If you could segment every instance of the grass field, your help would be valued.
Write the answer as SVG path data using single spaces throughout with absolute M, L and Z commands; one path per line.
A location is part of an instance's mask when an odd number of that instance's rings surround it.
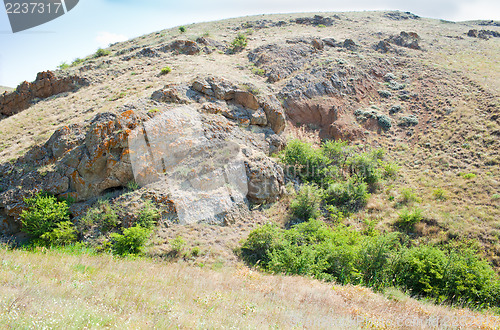
M 343 328 L 430 328 L 461 325 L 467 328 L 496 329 L 500 326 L 500 317 L 467 310 L 434 305 L 409 298 L 401 292 L 392 289 L 380 295 L 360 286 L 338 286 L 302 277 L 267 275 L 253 271 L 242 265 L 229 268 L 188 266 L 182 263 L 171 264 L 160 260 L 144 259 L 123 259 L 104 254 L 97 255 L 85 249 L 62 249 L 54 250 L 40 249 L 34 252 L 7 249 L 3 246 L 0 250 L 0 328 L 11 329 L 74 329 L 119 328 L 138 329 L 161 328 Z

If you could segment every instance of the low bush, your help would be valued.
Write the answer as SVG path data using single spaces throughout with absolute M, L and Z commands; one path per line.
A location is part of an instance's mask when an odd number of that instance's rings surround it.
M 491 266 L 470 249 L 454 250 L 447 252 L 433 246 L 420 246 L 404 250 L 394 264 L 394 279 L 397 284 L 415 296 L 425 296 L 433 298 L 438 303 L 445 302 L 474 307 L 487 307 L 500 306 L 499 291 L 499 278 Z
M 172 250 L 177 256 L 181 255 L 186 245 L 186 242 L 184 238 L 180 236 L 177 236 L 176 238 L 172 240 L 171 245 Z
M 380 290 L 394 285 L 417 297 L 429 297 L 437 301 L 474 307 L 500 307 L 499 288 L 499 277 L 488 263 L 480 258 L 472 249 L 448 250 L 429 245 L 423 245 L 416 247 L 407 247 L 402 245 L 399 233 L 365 235 L 341 225 L 329 227 L 319 220 L 310 220 L 293 226 L 289 230 L 282 229 L 274 224 L 267 224 L 252 231 L 248 237 L 242 244 L 240 251 L 241 256 L 246 262 L 269 272 L 312 276 L 316 278 L 346 284 L 364 285 Z
M 106 56 L 110 54 L 110 51 L 108 50 L 104 50 L 106 49 L 99 48 L 94 55 L 94 58 L 97 58 Z
M 150 228 L 154 227 L 160 218 L 161 214 L 157 207 L 151 202 L 150 201 L 146 201 L 143 206 L 139 212 L 138 218 L 136 222 L 136 225 L 140 225 L 142 227 L 146 228 Z
M 123 234 L 113 233 L 110 236 L 111 240 L 113 241 L 112 250 L 114 254 L 120 255 L 124 255 L 137 254 L 142 252 L 144 246 L 151 232 L 148 228 L 144 228 L 140 226 L 135 226 L 123 230 Z
M 184 26 L 180 26 L 179 29 L 180 34 L 181 33 L 185 33 L 186 31 L 186 27 Z
M 243 49 L 247 46 L 247 38 L 244 34 L 240 33 L 239 33 L 235 39 L 231 42 L 233 52 L 237 52 L 242 50 Z
M 322 199 L 322 190 L 313 185 L 309 184 L 304 184 L 291 203 L 290 206 L 293 215 L 300 220 L 305 221 L 318 218 L 321 214 L 320 207 Z
M 447 199 L 448 198 L 447 193 L 444 189 L 440 188 L 437 188 L 432 192 L 433 198 L 437 200 L 441 200 L 443 201 Z
M 328 205 L 333 205 L 348 212 L 353 212 L 358 210 L 365 206 L 370 196 L 366 182 L 360 182 L 354 178 L 348 180 L 343 182 L 337 182 L 330 185 L 325 191 L 325 200 Z
M 62 221 L 64 222 L 59 222 L 53 230 L 44 234 L 40 236 L 40 240 L 47 246 L 62 246 L 74 243 L 77 241 L 77 231 L 75 227 L 71 221 Z
M 401 198 L 400 203 L 404 205 L 408 205 L 417 202 L 415 203 L 419 203 L 421 202 L 421 198 L 418 197 L 413 189 L 409 188 L 402 188 L 401 191 Z
M 396 223 L 396 225 L 402 229 L 407 230 L 412 230 L 416 224 L 422 220 L 423 218 L 422 214 L 422 210 L 418 208 L 408 209 L 409 208 L 404 208 L 399 214 Z
M 68 205 L 65 201 L 58 201 L 56 197 L 43 193 L 39 193 L 30 198 L 24 200 L 27 205 L 27 209 L 22 211 L 20 216 L 22 225 L 21 230 L 36 239 L 41 237 L 41 236 L 54 230 L 60 222 L 69 221 L 70 217 Z
M 171 72 L 173 70 L 168 66 L 164 67 L 163 67 L 160 72 L 161 75 L 165 75 Z
M 367 152 L 360 152 L 343 141 L 326 141 L 318 148 L 314 148 L 311 144 L 297 140 L 291 140 L 280 155 L 280 161 L 285 164 L 287 176 L 297 176 L 303 183 L 312 183 L 325 191 L 324 198 L 321 204 L 322 208 L 328 211 L 332 206 L 344 213 L 354 212 L 365 206 L 370 195 L 369 191 L 377 190 L 382 173 L 384 152 L 381 148 Z M 388 176 L 393 176 L 397 170 L 397 166 L 391 164 L 387 166 Z M 300 203 L 295 201 L 294 208 Z

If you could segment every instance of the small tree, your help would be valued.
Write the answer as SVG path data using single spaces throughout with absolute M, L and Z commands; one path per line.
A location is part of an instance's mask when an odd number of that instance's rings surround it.
M 70 217 L 69 210 L 67 203 L 64 201 L 59 202 L 54 196 L 42 193 L 38 193 L 34 197 L 25 199 L 24 201 L 28 206 L 27 210 L 23 210 L 20 216 L 21 218 L 22 228 L 21 230 L 29 235 L 33 238 L 39 238 L 44 234 L 53 231 L 60 222 L 69 221 Z
M 139 226 L 135 226 L 123 230 L 123 234 L 114 233 L 110 235 L 111 239 L 114 241 L 113 248 L 113 252 L 118 255 L 137 254 L 141 252 L 151 232 L 149 229 Z

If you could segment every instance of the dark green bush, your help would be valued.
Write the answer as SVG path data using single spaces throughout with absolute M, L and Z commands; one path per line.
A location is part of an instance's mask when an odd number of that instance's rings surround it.
M 291 140 L 288 144 L 284 151 L 280 155 L 282 162 L 289 166 L 287 171 L 291 174 L 296 175 L 306 182 L 313 182 L 319 185 L 323 184 L 325 180 L 331 180 L 331 176 L 332 168 L 329 169 L 330 161 L 323 153 L 321 149 L 315 149 L 308 143 L 297 140 Z
M 281 229 L 272 223 L 255 229 L 243 243 L 240 254 L 246 262 L 271 272 L 312 276 L 319 279 L 335 281 L 344 284 L 359 284 L 378 289 L 396 286 L 417 297 L 430 297 L 437 301 L 474 307 L 489 307 L 500 306 L 500 282 L 498 276 L 489 264 L 483 260 L 471 249 L 452 250 L 448 252 L 435 246 L 425 245 L 417 247 L 401 247 L 399 233 L 368 235 L 362 234 L 342 225 L 330 228 L 319 220 L 310 220 L 293 226 L 288 230 Z
M 180 26 L 179 28 L 179 32 L 182 33 L 186 32 L 186 27 L 184 26 Z
M 244 242 L 241 248 L 243 259 L 249 263 L 255 265 L 257 264 L 265 269 L 266 269 L 270 260 L 270 255 L 280 244 L 283 232 L 276 224 L 267 224 L 266 225 L 259 227 L 251 232 L 248 237 Z
M 372 187 L 380 180 L 380 176 L 379 165 L 377 161 L 378 159 L 378 153 L 368 154 L 364 153 L 350 158 L 348 161 L 349 171 L 352 176 L 356 176 L 361 179 L 365 182 Z
M 149 229 L 139 226 L 135 226 L 123 230 L 123 234 L 113 233 L 110 236 L 113 242 L 112 249 L 114 253 L 120 255 L 137 254 L 141 252 L 150 234 L 151 233 Z
M 296 195 L 294 199 L 290 204 L 290 208 L 294 216 L 303 221 L 306 221 L 310 219 L 314 219 L 318 218 L 321 214 L 320 207 L 322 199 L 322 190 L 313 185 L 309 184 L 304 184 Z
M 77 232 L 72 222 L 70 221 L 62 221 L 64 222 L 59 222 L 53 230 L 42 235 L 40 237 L 41 242 L 48 246 L 61 246 L 71 244 L 77 242 Z
M 349 212 L 353 212 L 358 210 L 365 206 L 369 198 L 368 187 L 366 183 L 357 181 L 354 177 L 344 182 L 337 182 L 330 185 L 325 191 L 325 200 L 327 204 L 332 205 Z
M 68 205 L 65 201 L 58 201 L 56 197 L 41 193 L 39 193 L 31 198 L 24 199 L 28 207 L 27 210 L 23 210 L 20 216 L 22 225 L 21 230 L 29 235 L 33 238 L 39 238 L 44 234 L 50 232 L 55 229 L 60 222 L 69 221 L 70 217 Z
M 474 251 L 468 249 L 446 252 L 436 247 L 430 246 L 421 246 L 404 250 L 394 264 L 394 275 L 395 283 L 407 290 L 414 296 L 425 296 L 433 298 L 438 302 L 445 302 L 474 307 L 487 307 L 500 306 L 500 302 L 498 294 L 500 279 L 490 265 L 479 257 Z
M 405 230 L 409 230 L 413 229 L 414 225 L 421 221 L 423 218 L 422 214 L 422 210 L 418 208 L 408 209 L 409 208 L 404 208 L 399 214 L 396 224 L 399 227 Z
M 233 40 L 231 44 L 233 49 L 233 52 L 237 52 L 242 50 L 243 49 L 247 46 L 247 38 L 244 34 L 240 33 L 239 33 L 235 39 Z
M 155 226 L 159 219 L 160 219 L 161 215 L 160 211 L 157 209 L 155 205 L 149 201 L 146 201 L 143 206 L 139 212 L 138 218 L 136 222 L 136 225 L 140 225 L 142 227 L 147 228 L 151 228 Z
M 97 58 L 109 55 L 110 53 L 110 51 L 108 50 L 104 50 L 106 49 L 99 48 L 94 55 L 94 58 Z

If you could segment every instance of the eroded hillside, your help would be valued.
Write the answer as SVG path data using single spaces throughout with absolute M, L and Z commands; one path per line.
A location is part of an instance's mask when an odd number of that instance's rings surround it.
M 425 217 L 413 233 L 416 240 L 446 241 L 457 236 L 477 239 L 485 248 L 486 254 L 498 267 L 500 263 L 500 113 L 499 101 L 500 82 L 498 27 L 486 22 L 458 23 L 420 18 L 408 13 L 365 12 L 359 13 L 275 15 L 248 17 L 187 26 L 184 34 L 177 29 L 165 30 L 113 45 L 105 51 L 74 62 L 69 68 L 45 75 L 54 81 L 21 85 L 18 91 L 3 97 L 0 136 L 1 182 L 0 211 L 5 231 L 17 231 L 24 198 L 36 190 L 44 190 L 73 201 L 72 215 L 80 218 L 98 198 L 105 197 L 122 208 L 123 224 L 134 223 L 145 199 L 160 207 L 166 225 L 158 230 L 153 253 L 161 254 L 176 236 L 183 236 L 193 245 L 201 245 L 209 257 L 228 261 L 236 259 L 232 250 L 250 229 L 273 215 L 281 222 L 286 179 L 274 154 L 281 150 L 290 136 L 306 137 L 311 141 L 334 138 L 386 149 L 388 159 L 402 167 L 397 179 L 372 195 L 365 209 L 345 220 L 356 229 L 371 226 L 383 231 L 391 231 L 405 191 L 412 190 Z M 237 144 L 248 185 L 240 202 L 233 193 L 222 214 L 200 222 L 226 224 L 220 227 L 191 223 L 181 226 L 175 200 L 160 187 L 149 186 L 131 191 L 126 186 L 138 179 L 130 154 L 130 137 L 142 129 L 148 132 L 176 131 L 182 122 L 168 126 L 164 123 L 179 120 L 175 112 L 180 106 L 188 107 L 200 128 L 188 140 L 199 145 L 199 159 L 193 164 L 188 153 L 176 160 L 178 168 L 197 166 L 210 150 L 229 148 L 226 141 Z M 15 111 L 6 111 L 6 98 L 22 101 Z M 233 42 L 239 35 L 244 36 L 246 45 Z M 40 83 L 46 93 L 33 92 Z M 278 201 L 274 206 L 256 207 Z M 61 81 L 70 84 L 56 88 Z M 151 167 L 163 165 L 151 161 Z M 90 238 L 97 232 L 85 232 Z M 210 168 L 197 173 L 210 173 Z

